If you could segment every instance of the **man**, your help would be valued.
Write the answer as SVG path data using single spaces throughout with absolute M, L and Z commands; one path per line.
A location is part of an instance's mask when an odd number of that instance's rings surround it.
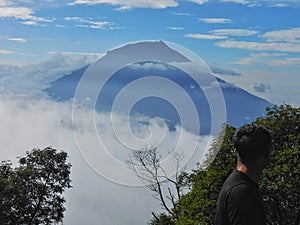
M 237 166 L 224 183 L 219 195 L 217 203 L 216 225 L 266 225 L 266 216 L 263 201 L 260 194 L 258 185 L 262 171 L 266 167 L 270 160 L 271 150 L 271 135 L 265 127 L 255 124 L 247 124 L 237 130 L 233 137 L 233 142 L 234 150 L 237 156 Z

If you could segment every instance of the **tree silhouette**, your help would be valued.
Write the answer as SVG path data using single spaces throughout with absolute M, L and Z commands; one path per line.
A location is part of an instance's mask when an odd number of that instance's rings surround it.
M 176 203 L 181 197 L 183 193 L 185 185 L 184 180 L 184 175 L 180 173 L 180 164 L 183 156 L 178 154 L 173 154 L 169 156 L 173 158 L 175 169 L 175 175 L 170 176 L 163 167 L 161 163 L 162 156 L 160 154 L 156 145 L 148 146 L 140 150 L 133 151 L 127 163 L 130 169 L 134 171 L 138 177 L 153 194 L 152 196 L 156 199 L 161 203 L 162 207 L 167 213 L 173 217 L 178 220 L 178 215 L 176 209 Z M 155 224 L 155 222 L 167 217 L 165 214 L 161 214 L 158 216 L 153 212 L 154 219 L 152 224 Z M 172 221 L 168 221 L 170 225 Z
M 0 187 L 1 191 L 0 196 L 0 218 L 1 224 L 7 225 L 20 224 L 32 225 L 45 224 L 56 224 L 62 221 L 65 209 L 63 205 L 65 200 L 62 194 L 66 188 L 71 188 L 71 183 L 70 174 L 71 164 L 67 162 L 67 153 L 62 151 L 60 152 L 50 147 L 48 147 L 42 150 L 36 149 L 26 153 L 26 156 L 20 158 L 18 167 L 13 168 L 10 161 L 3 161 L 0 165 Z

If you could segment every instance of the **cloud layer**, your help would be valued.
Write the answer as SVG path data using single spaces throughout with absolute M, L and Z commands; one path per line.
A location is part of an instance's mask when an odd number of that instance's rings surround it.
M 49 83 L 57 79 L 58 78 L 86 65 L 91 63 L 96 60 L 99 54 L 83 55 L 79 53 L 73 52 L 68 52 L 66 53 L 52 53 L 51 57 L 41 62 L 19 66 L 15 65 L 0 64 L 0 87 L 1 85 L 0 93 L 9 93 L 13 95 L 20 94 L 23 96 L 26 95 L 31 96 L 41 92 L 41 90 L 45 89 Z M 77 53 L 81 57 L 70 57 L 70 55 L 76 55 Z
M 1 126 L 0 130 L 1 140 L 1 149 L 0 156 L 1 160 L 6 159 L 11 159 L 15 162 L 16 157 L 24 155 L 26 150 L 30 150 L 35 147 L 41 147 L 52 146 L 55 148 L 64 150 L 68 153 L 70 162 L 72 163 L 72 182 L 73 188 L 66 193 L 66 198 L 67 202 L 66 206 L 67 210 L 64 224 L 74 225 L 85 224 L 98 225 L 100 220 L 103 224 L 129 225 L 132 224 L 145 224 L 150 217 L 151 210 L 158 209 L 158 204 L 151 197 L 150 193 L 144 188 L 127 188 L 107 181 L 98 175 L 89 168 L 77 148 L 72 130 L 69 126 L 71 121 L 70 115 L 71 111 L 69 105 L 44 101 L 12 100 L 9 98 L 3 100 L 3 96 L 0 100 L 0 118 Z M 90 147 L 95 143 L 93 138 L 87 131 L 83 135 Z M 134 215 L 135 211 L 140 213 Z M 135 201 L 134 205 L 130 204 Z
M 131 151 L 107 127 L 111 126 L 111 115 L 107 113 L 96 113 L 80 107 L 76 108 L 76 115 L 83 119 L 72 123 L 72 102 L 53 102 L 40 95 L 41 91 L 48 82 L 75 66 L 67 55 L 56 55 L 56 60 L 52 58 L 42 63 L 21 68 L 6 65 L 0 78 L 1 87 L 0 108 L 0 128 L 1 146 L 0 159 L 11 159 L 16 164 L 16 157 L 24 155 L 26 151 L 36 147 L 43 148 L 49 146 L 66 151 L 72 164 L 72 189 L 66 192 L 67 208 L 64 224 L 71 225 L 88 224 L 92 225 L 105 224 L 123 225 L 144 224 L 150 219 L 152 210 L 160 211 L 159 203 L 152 198 L 150 192 L 144 187 L 132 187 L 124 186 L 126 178 L 129 186 L 132 184 L 132 179 L 138 180 L 124 163 Z M 178 142 L 182 143 L 180 152 L 184 153 L 188 149 L 193 149 L 192 143 L 198 140 L 198 146 L 189 164 L 192 169 L 203 155 L 203 151 L 209 147 L 210 136 L 200 137 L 179 128 L 172 132 L 165 129 L 164 122 L 160 120 L 153 120 L 149 123 L 131 123 L 131 130 L 140 138 L 149 136 L 149 129 L 160 137 L 166 137 L 159 148 L 165 159 L 170 157 L 169 153 L 178 146 Z M 122 140 L 130 140 L 133 132 L 124 132 L 128 127 L 128 117 L 120 114 L 115 114 L 114 118 L 117 125 L 115 128 L 123 132 Z M 112 166 L 110 162 L 98 157 L 100 153 L 108 150 L 113 159 L 119 163 L 121 169 Z M 99 134 L 104 146 L 99 148 Z M 94 119 L 95 118 L 98 135 L 94 131 Z M 180 139 L 181 135 L 185 135 L 186 139 Z M 172 171 L 171 164 L 166 164 Z M 87 150 L 92 155 L 86 155 Z M 141 117 L 136 119 L 141 122 Z M 118 177 L 124 179 L 119 181 Z M 100 163 L 102 167 L 97 167 Z M 154 66 L 150 64 L 146 66 Z
M 169 7 L 177 7 L 178 5 L 177 1 L 171 0 L 154 1 L 148 0 L 124 0 L 126 1 L 118 0 L 76 0 L 70 5 L 83 4 L 91 5 L 102 4 L 108 4 L 120 7 L 116 9 L 121 11 L 126 10 L 133 8 L 144 8 L 163 9 Z
M 40 100 L 5 97 L 3 94 L 0 100 L 0 120 L 1 126 L 0 130 L 1 144 L 0 159 L 12 159 L 15 164 L 16 157 L 24 155 L 26 150 L 30 150 L 36 147 L 43 148 L 47 146 L 52 146 L 55 148 L 65 150 L 70 156 L 69 160 L 72 164 L 72 184 L 74 188 L 70 190 L 66 193 L 67 203 L 67 212 L 64 224 L 74 225 L 86 223 L 91 225 L 106 224 L 123 225 L 140 224 L 144 224 L 150 219 L 152 210 L 159 210 L 159 204 L 151 198 L 151 193 L 143 187 L 137 188 L 118 185 L 119 180 L 115 179 L 111 183 L 104 178 L 111 180 L 108 173 L 119 173 L 118 176 L 124 178 L 128 177 L 130 185 L 130 176 L 134 176 L 124 163 L 123 170 L 118 170 L 111 165 L 109 161 L 104 161 L 99 158 L 95 158 L 101 165 L 102 171 L 94 171 L 93 164 L 87 164 L 88 160 L 85 161 L 75 140 L 71 122 L 72 120 L 71 103 L 59 103 L 46 100 Z M 125 156 L 131 152 L 126 147 L 121 145 L 116 137 L 109 132 L 100 128 L 110 126 L 110 116 L 105 114 L 96 115 L 102 139 L 105 140 L 106 149 L 120 162 L 125 162 Z M 97 155 L 97 151 L 106 151 L 95 147 L 99 145 L 99 140 L 90 129 L 89 120 L 82 120 L 82 123 L 75 125 L 77 136 L 80 136 L 81 147 L 93 152 Z M 173 150 L 174 144 L 178 142 L 178 134 L 171 134 L 169 141 L 160 147 L 161 152 L 166 156 L 168 152 Z M 200 139 L 199 146 L 199 152 L 193 157 L 192 168 L 201 156 L 202 149 L 205 149 L 209 137 Z M 127 119 L 120 115 L 118 118 L 119 122 L 118 129 L 127 129 Z M 159 133 L 163 133 L 164 129 L 154 121 L 152 131 Z M 145 133 L 147 136 L 148 126 L 132 128 Z M 86 118 L 90 114 L 84 110 L 76 113 L 82 113 L 82 118 Z M 184 146 L 189 149 L 189 143 L 185 143 Z

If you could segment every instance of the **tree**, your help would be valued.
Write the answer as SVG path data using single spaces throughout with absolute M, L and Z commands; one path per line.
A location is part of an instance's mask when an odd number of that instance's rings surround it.
M 173 220 L 179 220 L 176 208 L 176 203 L 181 197 L 183 193 L 185 184 L 183 174 L 180 174 L 180 163 L 182 159 L 182 155 L 173 154 L 174 164 L 176 168 L 174 176 L 169 176 L 161 164 L 162 157 L 158 150 L 156 144 L 151 146 L 147 146 L 140 150 L 133 151 L 127 163 L 130 169 L 132 169 L 144 184 L 147 188 L 151 190 L 154 198 L 158 200 L 161 204 L 163 209 L 167 212 L 167 214 L 163 213 L 157 216 L 153 211 L 152 214 L 154 218 L 150 223 L 152 225 L 160 224 L 163 225 L 170 225 L 174 224 Z
M 232 171 L 234 167 L 236 158 L 232 152 L 231 140 L 236 128 L 226 125 L 224 125 L 220 134 L 213 142 L 209 152 L 203 165 L 199 165 L 197 169 L 190 174 L 191 186 L 191 191 L 180 198 L 177 206 L 180 213 L 180 219 L 176 221 L 176 224 L 181 225 L 181 224 L 190 225 L 206 225 L 213 224 L 213 222 L 216 210 L 216 202 L 218 195 L 223 183 L 227 177 Z
M 270 165 L 264 170 L 263 177 L 261 184 L 261 189 L 266 203 L 268 215 L 267 215 L 269 223 L 273 225 L 282 225 L 284 224 L 299 225 L 300 221 L 300 148 L 300 108 L 294 108 L 289 105 L 285 104 L 286 105 L 276 106 L 272 108 L 267 108 L 267 115 L 257 120 L 256 123 L 262 124 L 270 130 L 273 138 L 273 151 Z
M 71 188 L 71 181 L 70 176 L 71 164 L 67 162 L 67 153 L 62 151 L 60 152 L 50 147 L 48 147 L 42 150 L 38 149 L 34 149 L 30 152 L 26 152 L 26 156 L 20 158 L 18 167 L 13 168 L 10 161 L 3 161 L 0 165 L 0 186 L 1 190 L 0 197 L 0 218 L 1 224 L 9 225 L 14 224 L 38 225 L 39 224 L 57 224 L 62 221 L 65 209 L 63 205 L 65 200 L 62 194 L 66 188 Z

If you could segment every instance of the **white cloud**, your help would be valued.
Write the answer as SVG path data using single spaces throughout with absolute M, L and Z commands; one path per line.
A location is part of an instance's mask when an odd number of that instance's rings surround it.
M 1 0 L 0 3 L 0 5 L 1 7 L 11 5 L 12 4 L 11 0 Z
M 193 2 L 201 5 L 209 1 L 207 0 L 189 0 Z
M 130 69 L 139 70 L 150 70 L 152 69 L 164 71 L 172 69 L 172 67 L 171 67 L 166 64 L 150 62 L 146 62 L 148 63 L 142 63 L 144 64 L 138 63 L 130 64 L 129 67 Z
M 282 58 L 270 61 L 268 64 L 272 66 L 300 66 L 300 57 L 288 57 L 286 58 Z
M 38 93 L 43 89 L 46 88 L 48 83 L 79 68 L 92 62 L 95 60 L 95 56 L 84 55 L 78 58 L 73 58 L 68 55 L 64 55 L 60 53 L 57 53 L 52 55 L 49 59 L 38 63 L 32 64 L 28 64 L 20 66 L 6 65 L 0 64 L 1 75 L 0 80 L 0 85 L 2 88 L 1 92 L 10 93 L 16 93 L 24 95 L 25 93 L 29 96 Z
M 270 6 L 272 7 L 276 7 L 281 8 L 288 7 L 288 4 L 282 3 L 278 3 Z
M 214 74 L 218 74 L 232 76 L 241 76 L 241 74 L 233 70 L 219 67 L 216 65 L 211 65 L 209 66 L 212 71 Z
M 0 17 L 13 17 L 18 19 L 27 20 L 31 20 L 45 22 L 52 22 L 54 21 L 49 19 L 38 17 L 36 17 L 31 14 L 35 13 L 30 9 L 25 7 L 1 7 L 0 10 Z
M 34 16 L 34 12 L 35 13 L 32 9 L 25 7 L 20 6 L 16 6 L 10 1 L 4 1 L 1 6 L 0 9 L 0 18 L 13 18 L 17 19 L 24 20 L 39 22 L 54 22 L 52 21 L 54 20 L 50 19 L 39 17 Z
M 286 7 L 298 7 L 300 6 L 298 0 L 285 0 L 281 1 L 273 0 L 220 0 L 220 2 L 226 2 L 240 4 L 245 5 L 248 7 L 258 7 L 262 6 L 271 7 L 281 7 L 279 8 Z
M 248 57 L 240 59 L 239 60 L 235 62 L 231 62 L 234 64 L 243 65 L 252 65 L 253 63 L 260 62 L 260 58 L 258 57 Z
M 71 52 L 73 51 L 63 52 L 50 51 L 47 53 L 57 55 L 57 54 L 68 55 L 86 56 L 91 57 L 86 61 L 90 61 L 90 63 L 94 62 L 97 58 L 101 57 L 105 54 L 104 53 L 88 52 Z
M 270 51 L 289 52 L 300 52 L 300 45 L 297 43 L 291 43 L 271 42 L 266 42 L 268 43 L 262 42 L 252 42 L 242 41 L 228 40 L 224 40 L 226 41 L 217 42 L 216 45 L 223 48 L 234 48 L 251 50 L 258 51 Z
M 64 25 L 58 24 L 56 24 L 55 26 L 60 28 L 64 28 L 69 27 Z
M 231 62 L 231 63 L 241 65 L 252 65 L 256 63 L 259 64 L 268 65 L 273 67 L 275 66 L 284 67 L 295 66 L 299 66 L 300 64 L 300 58 L 298 57 L 286 57 L 286 54 L 280 53 L 267 53 L 263 52 L 261 53 L 251 53 L 249 57 L 242 58 L 239 60 L 235 62 Z
M 1 7 L 0 10 L 0 17 L 13 17 L 19 19 L 26 20 L 31 19 L 34 17 L 32 16 L 33 12 L 31 9 L 24 7 Z
M 295 27 L 297 28 L 286 29 L 267 32 L 264 34 L 260 36 L 264 38 L 265 38 L 267 42 L 297 42 L 299 45 L 300 41 L 300 27 Z
M 258 31 L 246 29 L 218 29 L 210 31 L 212 33 L 216 35 L 231 36 L 250 36 L 254 35 L 258 33 Z
M 216 23 L 221 24 L 228 23 L 232 23 L 232 20 L 227 18 L 201 18 L 200 21 L 207 23 Z
M 265 53 L 260 53 L 258 54 L 252 54 L 248 57 L 244 58 L 241 59 L 236 62 L 232 62 L 235 64 L 242 65 L 252 65 L 255 63 L 267 65 L 274 67 L 275 66 L 281 67 L 300 66 L 300 58 L 298 57 L 286 57 L 285 54 L 275 53 L 271 54 Z
M 37 22 L 33 21 L 25 21 L 20 23 L 22 23 L 22 24 L 30 26 L 36 26 L 39 24 Z
M 241 4 L 246 4 L 250 2 L 246 0 L 221 0 L 221 2 L 229 2 Z
M 175 12 L 174 14 L 178 16 L 190 16 L 193 14 L 181 12 Z
M 0 49 L 0 54 L 5 55 L 13 54 L 15 51 L 7 50 Z
M 193 33 L 189 33 L 191 34 L 186 34 L 185 37 L 197 39 L 213 40 L 226 39 L 227 37 L 228 36 L 213 35 L 203 34 Z
M 23 43 L 25 43 L 27 40 L 23 38 L 8 38 L 9 41 L 13 41 Z
M 270 64 L 270 60 L 274 59 L 274 57 L 282 57 L 286 55 L 282 53 L 269 53 L 263 52 L 261 53 L 251 53 L 249 57 L 246 57 L 239 60 L 235 62 L 231 62 L 234 64 L 245 65 L 251 65 L 254 63 Z
M 172 30 L 184 30 L 184 28 L 182 27 L 167 27 L 167 29 Z
M 116 6 L 119 6 L 118 10 L 124 11 L 133 8 L 144 8 L 163 9 L 169 7 L 177 7 L 178 5 L 177 1 L 171 0 L 163 0 L 159 1 L 145 0 L 75 0 L 74 2 L 69 5 L 84 4 L 90 5 L 103 4 L 108 4 Z
M 81 27 L 83 27 L 95 29 L 106 29 L 112 27 L 113 24 L 107 21 L 94 21 L 85 19 L 78 17 L 65 17 L 64 20 L 67 21 L 72 21 L 80 24 L 76 25 L 76 26 Z

